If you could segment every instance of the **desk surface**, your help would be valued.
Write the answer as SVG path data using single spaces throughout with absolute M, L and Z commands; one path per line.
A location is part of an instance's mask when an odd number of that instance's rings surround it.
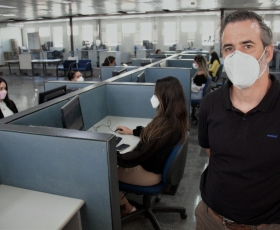
M 82 200 L 49 194 L 5 185 L 0 185 L 0 229 L 32 229 L 36 230 L 43 229 L 62 229 L 69 221 L 80 209 L 85 202 Z
M 19 60 L 7 60 L 9 61 L 5 61 L 5 63 L 19 63 Z
M 35 63 L 38 62 L 38 63 L 41 62 L 58 62 L 62 60 L 60 59 L 35 59 L 31 61 Z
M 128 144 L 131 146 L 130 147 L 119 153 L 123 153 L 131 151 L 135 148 L 138 143 L 140 139 L 138 137 L 131 135 L 123 135 L 116 132 L 111 131 L 108 127 L 103 126 L 108 125 L 109 120 L 111 122 L 110 126 L 112 130 L 115 130 L 117 126 L 121 125 L 127 127 L 131 129 L 135 129 L 137 125 L 138 126 L 142 126 L 144 127 L 153 119 L 141 118 L 122 117 L 112 116 L 107 116 L 101 120 L 88 130 L 89 131 L 96 132 L 94 128 L 95 127 L 101 126 L 97 128 L 97 132 L 102 133 L 110 133 L 123 138 L 119 144 Z M 104 125 L 102 126 L 99 125 Z

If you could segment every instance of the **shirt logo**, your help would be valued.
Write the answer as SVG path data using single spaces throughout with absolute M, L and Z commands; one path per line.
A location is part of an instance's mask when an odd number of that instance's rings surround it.
M 278 135 L 268 134 L 267 133 L 267 137 L 272 138 L 278 138 Z

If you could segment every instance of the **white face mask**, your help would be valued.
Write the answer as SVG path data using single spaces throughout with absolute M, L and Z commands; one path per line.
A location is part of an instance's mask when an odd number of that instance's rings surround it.
M 150 100 L 153 108 L 156 109 L 159 105 L 160 103 L 157 97 L 158 96 L 153 95 L 151 99 Z
M 77 80 L 78 81 L 84 81 L 84 79 L 81 75 Z
M 194 63 L 193 62 L 193 67 L 194 69 L 198 69 L 198 65 Z
M 7 92 L 6 90 L 2 90 L 1 92 L 0 90 L 0 99 L 3 100 L 6 98 Z
M 239 51 L 237 51 L 225 57 L 224 63 L 225 69 L 228 76 L 228 77 L 233 84 L 235 86 L 240 89 L 248 88 L 248 87 L 252 86 L 255 82 L 264 72 L 266 70 L 267 64 L 266 64 L 264 69 L 261 72 L 261 66 L 260 68 L 259 62 L 262 58 L 266 50 L 266 48 L 265 48 L 259 60 L 258 60 L 252 56 Z

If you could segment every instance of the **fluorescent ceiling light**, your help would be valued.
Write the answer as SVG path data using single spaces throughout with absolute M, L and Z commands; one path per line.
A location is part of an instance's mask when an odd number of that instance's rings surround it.
M 52 2 L 63 3 L 67 4 L 71 4 L 73 2 L 70 0 L 52 0 Z
M 16 15 L 14 14 L 3 14 L 0 16 L 11 17 L 16 17 Z
M 280 0 L 272 0 L 271 3 L 271 4 L 274 3 L 278 3 Z
M 0 8 L 17 8 L 13 6 L 12 6 L 0 5 Z

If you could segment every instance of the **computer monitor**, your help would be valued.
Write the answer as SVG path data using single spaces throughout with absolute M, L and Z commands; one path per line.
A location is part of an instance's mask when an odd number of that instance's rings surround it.
M 160 67 L 166 67 L 166 61 L 160 63 Z
M 82 130 L 84 127 L 84 123 L 81 108 L 79 98 L 79 96 L 78 95 L 73 98 L 61 108 L 61 116 L 63 127 L 64 128 L 69 129 Z
M 143 40 L 143 46 L 147 49 L 149 49 L 149 41 L 147 40 Z
M 145 76 L 144 71 L 140 73 L 137 77 L 137 82 L 145 82 Z
M 151 62 L 141 62 L 141 66 L 145 66 L 151 64 Z
M 50 90 L 39 93 L 39 97 L 38 104 L 42 104 L 43 103 L 51 100 L 64 95 L 66 94 L 66 85 L 65 85 L 58 87 Z
M 112 73 L 112 77 L 114 77 L 120 75 L 125 72 L 127 72 L 127 70 L 125 67 L 124 69 L 118 70 L 114 70 Z

